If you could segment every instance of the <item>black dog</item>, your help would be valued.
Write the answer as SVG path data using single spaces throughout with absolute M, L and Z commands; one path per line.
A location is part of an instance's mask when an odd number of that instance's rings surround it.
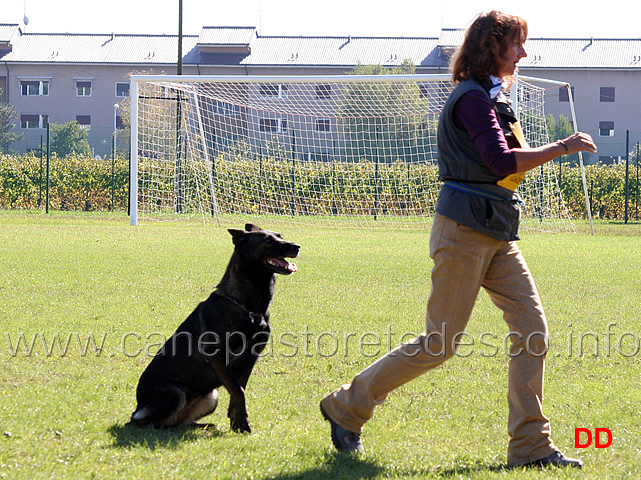
M 228 413 L 233 431 L 251 432 L 246 406 L 245 389 L 256 360 L 267 344 L 270 334 L 269 313 L 277 274 L 289 275 L 297 270 L 296 265 L 284 259 L 298 256 L 300 246 L 283 240 L 279 234 L 261 229 L 255 225 L 247 224 L 245 230 L 229 229 L 235 248 L 223 278 L 208 299 L 198 305 L 153 359 L 141 376 L 137 389 L 137 407 L 131 418 L 132 423 L 140 425 L 171 426 L 193 423 L 214 411 L 218 402 L 218 387 L 224 386 L 230 394 Z

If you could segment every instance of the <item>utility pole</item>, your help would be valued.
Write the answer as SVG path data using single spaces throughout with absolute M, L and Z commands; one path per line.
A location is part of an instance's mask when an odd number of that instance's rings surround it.
M 182 44 L 183 36 L 182 32 L 183 22 L 183 1 L 179 0 L 178 27 L 178 47 L 177 70 L 177 74 L 182 76 L 182 63 L 183 59 L 182 50 Z

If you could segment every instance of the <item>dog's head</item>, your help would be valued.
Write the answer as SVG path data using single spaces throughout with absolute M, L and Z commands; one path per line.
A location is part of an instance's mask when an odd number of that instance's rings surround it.
M 232 236 L 235 247 L 235 251 L 244 262 L 253 264 L 262 269 L 271 273 L 275 273 L 284 275 L 288 275 L 297 272 L 297 265 L 286 260 L 286 258 L 293 258 L 297 257 L 300 250 L 300 245 L 285 241 L 280 234 L 275 232 L 264 230 L 257 226 L 252 224 L 245 224 L 245 230 L 235 229 L 227 229 Z

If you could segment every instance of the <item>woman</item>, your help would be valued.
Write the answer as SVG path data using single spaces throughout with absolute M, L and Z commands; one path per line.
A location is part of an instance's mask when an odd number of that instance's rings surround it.
M 426 332 L 381 358 L 356 376 L 350 385 L 345 385 L 321 400 L 321 413 L 330 423 L 333 444 L 340 450 L 363 450 L 360 435 L 364 424 L 372 417 L 375 407 L 383 402 L 389 392 L 441 364 L 455 354 L 457 342 L 465 329 L 480 288 L 485 288 L 494 303 L 500 308 L 509 327 L 511 341 L 508 392 L 509 419 L 508 465 L 513 466 L 542 466 L 549 465 L 581 467 L 582 462 L 564 456 L 550 439 L 550 425 L 542 410 L 544 361 L 547 345 L 547 323 L 534 281 L 517 245 L 520 208 L 518 196 L 513 190 L 518 183 L 518 176 L 561 155 L 584 151 L 597 152 L 590 135 L 579 133 L 539 148 L 528 148 L 518 137 L 519 128 L 501 87 L 511 79 L 521 58 L 526 56 L 523 44 L 527 37 L 527 24 L 523 19 L 495 11 L 478 16 L 468 30 L 463 43 L 452 61 L 453 79 L 456 84 L 442 111 L 438 133 L 439 170 L 444 185 L 440 193 L 430 239 L 430 255 L 434 262 L 431 294 L 427 305 Z

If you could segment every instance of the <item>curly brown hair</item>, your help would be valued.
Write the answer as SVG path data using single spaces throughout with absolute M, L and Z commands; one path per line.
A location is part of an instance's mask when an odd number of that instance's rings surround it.
M 511 43 L 517 40 L 522 43 L 527 39 L 528 27 L 526 21 L 519 17 L 493 10 L 478 16 L 466 32 L 464 42 L 452 58 L 451 67 L 454 82 L 458 83 L 470 78 L 482 79 L 492 74 L 498 74 L 499 64 L 499 59 L 507 50 Z

